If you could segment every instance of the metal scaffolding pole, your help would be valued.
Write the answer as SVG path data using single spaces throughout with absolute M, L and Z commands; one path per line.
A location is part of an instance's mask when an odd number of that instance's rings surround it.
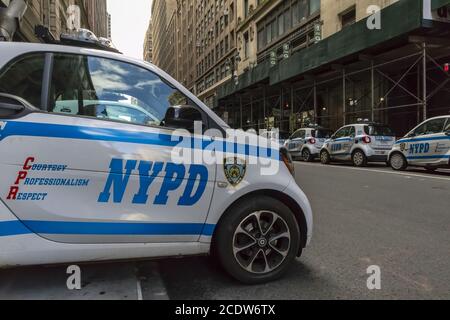
M 345 70 L 344 68 L 342 73 L 343 77 L 343 124 L 346 125 L 346 75 Z
M 371 120 L 374 121 L 375 121 L 375 93 L 374 74 L 374 62 L 372 59 L 371 64 Z
M 291 115 L 289 119 L 289 123 L 290 131 L 292 131 L 292 133 L 295 129 L 295 122 L 294 125 L 292 120 L 294 115 L 294 88 L 292 84 L 291 86 Z M 292 124 L 292 129 L 291 127 Z
M 243 110 L 242 97 L 241 95 L 239 96 L 240 102 L 240 128 L 243 128 Z
M 268 120 L 266 116 L 266 88 L 264 85 L 263 92 L 263 115 L 264 125 L 264 129 L 268 129 Z
M 318 123 L 318 116 L 317 95 L 316 80 L 314 80 L 313 92 L 314 114 L 314 121 L 317 125 Z
M 427 95 L 427 57 L 426 44 L 424 41 L 423 46 L 423 119 L 424 121 L 427 120 L 427 100 L 428 102 Z

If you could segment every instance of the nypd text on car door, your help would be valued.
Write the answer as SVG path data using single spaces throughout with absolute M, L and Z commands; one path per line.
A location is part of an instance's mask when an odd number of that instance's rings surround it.
M 331 156 L 339 158 L 342 157 L 348 157 L 351 149 L 353 140 L 355 136 L 355 130 L 353 126 L 349 126 L 341 129 L 334 135 L 330 142 L 331 152 Z

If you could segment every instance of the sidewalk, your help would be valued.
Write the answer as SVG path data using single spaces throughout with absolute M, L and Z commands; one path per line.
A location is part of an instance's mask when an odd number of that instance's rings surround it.
M 158 264 L 154 262 L 127 262 L 119 263 L 80 265 L 82 290 L 68 290 L 66 283 L 69 276 L 66 272 L 68 266 L 22 268 L 6 270 L 0 270 L 0 300 L 7 300 L 131 300 L 167 300 L 168 296 L 163 282 L 159 275 Z

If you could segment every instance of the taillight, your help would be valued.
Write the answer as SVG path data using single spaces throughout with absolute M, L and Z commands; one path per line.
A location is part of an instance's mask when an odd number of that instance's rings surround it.
M 364 136 L 362 139 L 363 142 L 367 144 L 370 144 L 372 141 L 370 137 L 368 136 Z
M 316 143 L 316 139 L 314 138 L 310 138 L 309 141 L 309 143 L 315 145 Z

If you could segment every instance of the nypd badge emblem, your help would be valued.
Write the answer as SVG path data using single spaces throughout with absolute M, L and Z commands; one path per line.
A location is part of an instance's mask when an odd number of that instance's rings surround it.
M 234 157 L 236 158 L 229 158 L 225 159 L 224 164 L 224 169 L 225 175 L 228 181 L 231 185 L 236 186 L 242 182 L 245 176 L 247 167 L 246 162 L 247 161 Z

